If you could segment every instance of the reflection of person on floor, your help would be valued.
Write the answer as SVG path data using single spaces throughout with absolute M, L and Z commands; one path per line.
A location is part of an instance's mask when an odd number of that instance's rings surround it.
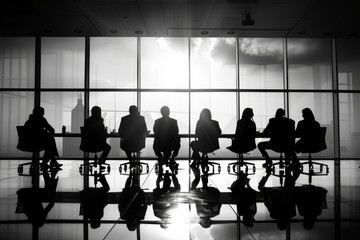
M 81 191 L 80 192 L 81 204 L 80 211 L 80 215 L 84 215 L 85 218 L 89 219 L 91 228 L 95 229 L 96 228 L 100 227 L 102 218 L 104 214 L 104 209 L 107 204 L 107 193 L 110 189 L 107 181 L 104 175 L 99 175 L 99 182 L 103 185 L 99 188 L 87 188 Z
M 169 117 L 170 113 L 170 109 L 166 106 L 163 106 L 160 111 L 163 117 L 156 119 L 154 125 L 153 129 L 154 133 L 154 142 L 153 147 L 155 154 L 158 158 L 159 165 L 160 169 L 160 172 L 162 172 L 162 165 L 169 163 L 171 169 L 176 165 L 175 158 L 178 154 L 180 147 L 180 138 L 178 134 L 179 131 L 177 123 L 177 120 Z
M 305 186 L 295 187 L 296 202 L 299 214 L 304 217 L 303 223 L 303 227 L 308 230 L 313 229 L 317 216 L 321 215 L 323 209 L 327 208 L 326 198 L 327 190 L 321 187 L 310 185 L 303 185 Z
M 24 188 L 17 191 L 18 199 L 18 205 L 15 213 L 25 213 L 29 220 L 35 228 L 39 228 L 44 224 L 48 214 L 53 207 L 55 202 L 56 189 L 58 181 L 58 176 L 56 179 L 57 172 L 59 171 L 58 167 L 50 170 L 43 173 L 44 181 L 45 185 L 44 188 Z M 47 205 L 44 209 L 42 201 L 48 201 Z
M 249 227 L 253 227 L 253 224 L 255 220 L 254 217 L 257 211 L 256 201 L 256 197 L 257 193 L 253 188 L 252 189 L 249 183 L 250 179 L 249 178 L 248 179 L 246 174 L 241 171 L 239 175 L 237 180 L 233 182 L 230 188 L 231 189 L 233 198 L 236 200 L 237 207 L 237 211 L 239 215 L 239 216 L 243 216 L 243 222 L 245 226 Z
M 159 218 L 160 218 L 161 222 L 160 227 L 164 229 L 167 228 L 171 220 L 172 215 L 172 211 L 176 209 L 178 205 L 176 197 L 176 193 L 180 192 L 180 185 L 176 176 L 174 173 L 169 173 L 169 171 L 165 171 L 167 172 L 163 175 L 163 184 L 160 188 L 160 180 L 157 180 L 157 185 L 153 192 L 153 197 L 154 201 L 153 206 L 154 215 Z M 171 188 L 171 180 L 174 186 Z M 158 174 L 158 179 L 160 176 Z
M 111 149 L 111 147 L 106 141 L 107 137 L 107 133 L 103 122 L 105 122 L 101 116 L 101 108 L 95 105 L 91 110 L 91 116 L 85 120 L 82 135 L 82 139 L 80 149 L 83 151 L 94 152 L 98 152 L 103 151 L 99 159 L 99 163 L 104 164 Z
M 120 144 L 120 149 L 124 150 L 131 164 L 133 161 L 131 154 L 139 151 L 145 147 L 145 137 L 148 132 L 144 117 L 140 115 L 137 107 L 133 105 L 129 107 L 129 115 L 122 117 L 118 132 L 121 139 Z
M 288 222 L 292 217 L 296 216 L 295 196 L 294 191 L 295 182 L 299 175 L 298 171 L 295 172 L 291 171 L 290 168 L 285 171 L 285 182 L 284 187 L 264 187 L 270 175 L 271 168 L 267 168 L 266 172 L 266 176 L 263 177 L 259 183 L 258 189 L 263 193 L 264 197 L 264 202 L 270 214 L 270 217 L 276 220 L 278 229 L 281 230 L 285 230 Z
M 44 116 L 44 108 L 40 107 L 34 107 L 32 114 L 30 114 L 29 118 L 24 125 L 27 130 L 27 133 L 31 135 L 31 138 L 34 143 L 36 142 L 36 145 L 41 145 L 41 148 L 46 150 L 45 151 L 43 156 L 43 160 L 41 166 L 44 171 L 48 169 L 48 163 L 51 159 L 50 165 L 53 167 L 59 167 L 63 166 L 56 161 L 56 157 L 60 157 L 59 156 L 54 136 L 55 129 L 49 124 Z
M 205 188 L 197 188 L 195 192 L 199 197 L 201 201 L 201 203 L 196 203 L 196 207 L 197 215 L 198 215 L 200 219 L 199 224 L 204 228 L 209 228 L 212 224 L 212 220 L 210 219 L 220 214 L 221 204 L 219 200 L 220 192 L 217 188 L 211 187 L 207 187 Z
M 137 177 L 133 174 L 130 174 L 126 182 L 125 187 L 120 194 L 118 207 L 120 214 L 120 218 L 127 222 L 127 227 L 129 231 L 135 231 L 138 227 L 140 225 L 140 221 L 144 219 L 146 213 L 147 207 L 145 194 L 143 190 L 139 187 L 134 178 Z
M 270 119 L 268 124 L 264 130 L 262 135 L 266 135 L 270 136 L 270 140 L 268 141 L 261 142 L 258 144 L 258 148 L 261 153 L 263 157 L 265 157 L 266 161 L 263 165 L 265 168 L 272 165 L 272 161 L 267 152 L 266 149 L 270 149 L 277 152 L 285 152 L 285 157 L 286 163 L 289 164 L 291 159 L 294 161 L 298 161 L 297 157 L 295 153 L 295 124 L 294 120 L 285 117 L 285 112 L 282 108 L 278 108 L 276 112 L 275 117 Z

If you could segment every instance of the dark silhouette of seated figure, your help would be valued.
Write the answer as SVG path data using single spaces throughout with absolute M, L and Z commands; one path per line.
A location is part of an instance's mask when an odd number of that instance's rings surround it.
M 133 162 L 132 153 L 138 152 L 145 147 L 145 137 L 148 133 L 147 127 L 145 121 L 145 117 L 141 116 L 136 106 L 133 105 L 129 107 L 129 115 L 122 117 L 118 132 L 121 139 L 120 144 L 120 149 L 124 150 L 130 162 Z
M 105 175 L 99 175 L 99 181 L 103 186 L 99 188 L 86 188 L 80 191 L 80 198 L 81 202 L 80 211 L 80 215 L 82 215 L 89 220 L 91 228 L 95 229 L 96 228 L 100 227 L 102 218 L 104 214 L 104 209 L 107 204 L 107 194 L 110 188 L 106 179 Z
M 256 132 L 256 125 L 253 119 L 254 114 L 252 109 L 251 108 L 247 108 L 243 111 L 241 119 L 237 121 L 237 125 L 234 138 L 232 142 L 232 146 L 226 147 L 233 152 L 241 154 L 242 153 L 250 152 L 256 148 L 255 138 Z
M 195 178 L 192 184 L 191 189 L 195 189 L 200 180 L 200 170 L 200 165 L 204 174 L 202 177 L 204 187 L 207 186 L 207 179 L 208 175 L 206 174 L 207 170 L 208 163 L 207 158 L 207 154 L 219 149 L 219 143 L 218 138 L 222 132 L 218 122 L 212 119 L 210 110 L 205 108 L 201 111 L 199 120 L 197 121 L 195 133 L 197 140 L 191 142 L 190 146 L 193 151 L 192 157 L 193 161 L 190 166 L 195 176 Z M 202 157 L 200 157 L 200 152 L 202 153 Z
M 101 116 L 101 108 L 95 105 L 91 110 L 91 116 L 85 120 L 83 129 L 82 130 L 82 137 L 81 141 L 80 150 L 87 152 L 98 152 L 103 151 L 99 159 L 99 164 L 105 163 L 108 155 L 112 147 L 107 143 L 106 144 L 107 134 L 106 129 L 103 122 L 105 122 Z
M 220 191 L 217 188 L 211 187 L 206 186 L 206 188 L 197 188 L 194 192 L 197 196 L 200 201 L 196 204 L 196 208 L 197 214 L 200 218 L 199 223 L 203 228 L 207 228 L 211 227 L 212 223 L 211 217 L 212 218 L 220 214 L 221 204 L 219 200 L 220 195 Z
M 29 117 L 24 126 L 25 130 L 25 135 L 27 136 L 26 143 L 20 145 L 24 146 L 17 146 L 21 150 L 29 151 L 35 153 L 44 150 L 43 160 L 41 164 L 43 171 L 49 168 L 48 162 L 51 161 L 50 164 L 51 167 L 61 167 L 62 165 L 57 162 L 56 158 L 59 156 L 54 136 L 54 128 L 49 124 L 44 116 L 44 108 L 40 107 L 35 107 Z
M 240 172 L 237 180 L 233 182 L 230 188 L 232 192 L 232 197 L 236 200 L 237 210 L 239 216 L 243 216 L 243 222 L 245 226 L 249 227 L 253 227 L 253 224 L 255 220 L 254 217 L 257 212 L 256 200 L 257 192 L 252 188 L 251 187 L 249 183 L 250 179 L 248 177 L 247 179 L 247 174 Z
M 266 160 L 264 167 L 272 165 L 272 161 L 267 152 L 266 153 L 266 149 L 270 149 L 276 152 L 281 152 L 285 153 L 285 159 L 287 164 L 289 164 L 291 157 L 293 161 L 298 161 L 297 157 L 295 153 L 295 124 L 294 120 L 284 117 L 285 113 L 283 109 L 279 108 L 276 112 L 275 118 L 271 118 L 268 124 L 264 130 L 263 135 L 271 137 L 269 141 L 261 142 L 258 144 L 258 148 L 262 155 Z
M 170 113 L 170 109 L 166 106 L 163 106 L 160 111 L 162 115 L 162 118 L 156 119 L 154 125 L 153 129 L 154 133 L 154 141 L 153 148 L 156 156 L 159 158 L 158 161 L 161 169 L 163 165 L 169 163 L 171 168 L 172 166 L 176 165 L 175 158 L 178 154 L 180 147 L 180 142 L 179 131 L 177 123 L 177 120 L 169 117 Z
M 49 171 L 44 171 L 43 176 L 45 185 L 44 188 L 39 188 L 35 187 L 29 188 L 22 188 L 17 191 L 18 199 L 16 213 L 25 213 L 34 228 L 38 228 L 43 226 L 46 220 L 48 214 L 53 207 L 55 203 L 55 199 L 57 184 L 59 179 L 56 175 L 60 169 L 58 168 L 53 168 Z M 42 202 L 48 202 L 48 204 L 44 207 Z
M 327 190 L 321 187 L 316 186 L 312 185 L 302 185 L 304 186 L 295 187 L 295 193 L 296 203 L 299 215 L 303 217 L 303 227 L 308 230 L 311 230 L 314 226 L 318 216 L 322 214 L 322 209 L 327 209 L 327 204 L 326 200 Z
M 143 190 L 139 187 L 135 179 L 135 175 L 131 173 L 126 181 L 125 187 L 121 193 L 120 192 L 118 208 L 120 213 L 120 218 L 126 221 L 126 224 L 129 231 L 135 231 L 138 227 L 140 225 L 140 221 L 144 219 L 146 213 L 147 207 L 145 194 Z
M 300 138 L 295 145 L 295 149 L 297 153 L 303 152 L 312 153 L 321 151 L 326 149 L 326 145 L 325 141 L 322 141 L 321 128 L 319 123 L 315 119 L 313 112 L 308 108 L 304 108 L 302 111 L 303 120 L 299 121 L 296 130 L 296 136 Z
M 275 219 L 279 230 L 285 230 L 288 222 L 292 217 L 296 216 L 296 202 L 295 193 L 294 186 L 295 188 L 295 183 L 300 173 L 299 169 L 288 166 L 285 172 L 285 181 L 284 186 L 269 187 L 265 187 L 266 182 L 271 174 L 271 169 L 267 168 L 266 171 L 266 175 L 259 181 L 258 189 L 263 193 L 264 197 L 264 203 L 268 210 L 271 218 Z M 291 169 L 295 169 L 294 171 Z
M 178 205 L 176 193 L 180 192 L 181 187 L 178 180 L 176 175 L 167 171 L 163 176 L 163 184 L 160 188 L 160 174 L 157 178 L 157 185 L 155 189 L 153 189 L 153 207 L 154 215 L 159 218 L 161 222 L 160 225 L 161 228 L 166 229 L 171 222 L 172 210 L 176 209 Z M 174 183 L 172 188 L 171 183 Z

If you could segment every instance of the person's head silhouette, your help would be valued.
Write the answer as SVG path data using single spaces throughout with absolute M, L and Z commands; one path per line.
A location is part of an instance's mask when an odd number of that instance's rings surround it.
M 303 226 L 306 230 L 310 230 L 314 227 L 315 223 L 315 217 L 309 216 L 304 216 L 303 225 Z
M 170 113 L 170 111 L 169 107 L 165 106 L 163 106 L 160 110 L 161 113 L 163 117 L 169 117 Z
M 279 230 L 285 230 L 286 228 L 287 223 L 286 220 L 280 219 L 278 219 L 277 222 L 277 226 Z
M 277 110 L 275 116 L 275 118 L 280 118 L 284 117 L 285 113 L 284 109 L 280 108 L 278 109 Z
M 208 217 L 202 217 L 199 222 L 200 225 L 204 228 L 209 228 L 212 224 L 212 222 L 210 218 Z
M 90 219 L 90 227 L 93 229 L 99 228 L 101 224 L 100 219 L 96 218 L 92 218 L 94 219 Z
M 162 218 L 161 220 L 160 227 L 163 229 L 167 229 L 169 226 L 170 221 L 169 218 Z
M 33 115 L 42 117 L 43 115 L 44 117 L 44 108 L 43 108 L 39 106 L 34 108 L 32 114 L 33 112 Z
M 313 112 L 312 113 L 311 109 L 307 108 L 304 108 L 302 111 L 302 115 L 304 119 L 304 120 L 315 121 L 315 118 Z
M 203 121 L 207 121 L 211 120 L 212 117 L 211 114 L 210 110 L 206 108 L 205 108 L 201 111 L 200 116 L 200 120 Z
M 130 115 L 134 115 L 139 114 L 139 112 L 137 106 L 133 105 L 132 104 L 129 108 L 129 111 Z
M 140 221 L 139 220 L 135 218 L 136 219 L 128 220 L 127 223 L 128 224 L 126 224 L 129 231 L 135 231 L 140 224 Z
M 253 110 L 254 109 L 249 108 L 245 108 L 243 111 L 242 115 L 242 119 L 252 119 L 253 115 L 254 117 Z
M 94 106 L 91 110 L 91 112 L 92 116 L 97 117 L 101 117 L 101 108 L 97 106 Z

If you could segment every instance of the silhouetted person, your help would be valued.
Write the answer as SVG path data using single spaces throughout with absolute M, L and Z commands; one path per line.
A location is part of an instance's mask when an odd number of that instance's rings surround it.
M 119 199 L 119 203 L 118 207 L 120 214 L 120 218 L 127 222 L 127 227 L 129 231 L 135 231 L 138 226 L 140 225 L 140 221 L 144 219 L 146 213 L 147 207 L 145 195 L 144 191 L 140 188 L 134 179 L 135 175 L 130 174 L 126 182 L 125 187 L 120 194 Z
M 53 168 L 48 171 L 43 172 L 44 181 L 45 185 L 44 188 L 23 188 L 17 191 L 18 199 L 18 205 L 16 211 L 18 213 L 25 213 L 31 223 L 32 223 L 33 227 L 38 228 L 44 225 L 48 214 L 53 207 L 55 203 L 55 197 L 58 180 L 57 173 L 60 169 L 58 168 Z M 49 203 L 44 207 L 42 201 L 46 201 Z
M 105 175 L 99 175 L 99 181 L 103 186 L 99 188 L 87 188 L 81 191 L 80 192 L 81 205 L 80 209 L 82 215 L 90 221 L 90 226 L 94 229 L 100 227 L 102 218 L 104 214 L 104 209 L 107 204 L 107 193 L 110 189 L 107 181 Z
M 196 203 L 196 208 L 197 214 L 200 218 L 199 223 L 203 228 L 209 228 L 212 224 L 212 220 L 210 219 L 220 214 L 221 204 L 219 200 L 220 195 L 220 191 L 216 188 L 212 187 L 207 187 L 205 188 L 197 188 L 195 192 L 198 197 L 200 201 L 200 203 Z
M 172 210 L 176 209 L 178 205 L 176 193 L 180 192 L 181 187 L 177 178 L 175 174 L 167 171 L 163 176 L 163 184 L 160 188 L 160 175 L 158 175 L 157 185 L 153 192 L 153 207 L 154 215 L 161 219 L 160 228 L 166 229 L 169 223 L 172 216 Z M 171 182 L 173 182 L 173 187 L 171 186 Z
M 222 132 L 218 122 L 212 119 L 210 110 L 205 108 L 201 111 L 199 120 L 198 120 L 196 125 L 195 136 L 198 140 L 192 141 L 190 145 L 193 151 L 192 159 L 194 159 L 190 166 L 195 176 L 195 178 L 192 184 L 192 189 L 195 189 L 200 179 L 200 171 L 199 167 L 201 166 L 203 173 L 206 172 L 207 167 L 208 163 L 206 158 L 207 154 L 219 149 L 219 143 L 218 138 Z M 207 186 L 207 174 L 204 174 L 202 178 L 204 186 Z M 201 159 L 199 152 L 203 153 Z
M 284 186 L 270 187 L 264 187 L 270 175 L 271 168 L 266 168 L 266 176 L 263 177 L 259 183 L 258 189 L 263 193 L 264 197 L 264 203 L 268 210 L 271 218 L 275 219 L 279 230 L 285 230 L 288 222 L 292 217 L 296 216 L 295 193 L 294 186 L 295 188 L 295 183 L 300 173 L 297 168 L 296 171 L 291 171 L 292 167 L 288 167 L 285 171 L 285 182 Z
M 112 147 L 107 143 L 106 144 L 107 134 L 106 129 L 103 122 L 105 122 L 101 116 L 101 108 L 95 105 L 91 110 L 91 116 L 85 120 L 84 125 L 82 132 L 82 139 L 80 147 L 81 151 L 92 152 L 98 152 L 103 151 L 99 159 L 99 164 L 105 163 L 108 155 Z
M 141 116 L 136 106 L 133 105 L 129 107 L 129 112 L 130 114 L 121 118 L 121 122 L 118 131 L 121 139 L 120 146 L 122 150 L 124 150 L 130 162 L 134 161 L 133 160 L 131 154 L 139 151 L 145 147 L 145 137 L 148 133 L 147 127 L 143 116 Z
M 238 153 L 244 153 L 249 152 L 255 149 L 256 147 L 255 139 L 256 131 L 256 125 L 253 119 L 254 114 L 252 109 L 250 108 L 246 108 L 243 112 L 240 120 L 238 120 L 234 138 L 231 146 L 227 148 L 233 152 Z
M 277 152 L 285 152 L 285 158 L 287 165 L 289 162 L 291 157 L 293 161 L 298 161 L 295 152 L 295 122 L 291 119 L 284 117 L 285 113 L 283 109 L 279 108 L 276 112 L 275 118 L 271 118 L 268 124 L 264 130 L 263 135 L 271 137 L 269 141 L 261 142 L 258 144 L 258 148 L 262 155 L 266 160 L 265 164 L 262 164 L 265 168 L 270 165 L 272 165 L 272 161 L 265 149 L 270 149 Z
M 295 195 L 297 207 L 299 215 L 304 216 L 303 223 L 303 227 L 308 230 L 311 230 L 314 226 L 316 220 L 318 216 L 322 214 L 322 209 L 327 208 L 326 198 L 327 190 L 323 188 L 312 185 L 305 185 L 303 186 L 295 187 Z
M 156 155 L 159 159 L 158 159 L 160 170 L 164 164 L 170 163 L 170 167 L 175 166 L 176 163 L 174 159 L 178 154 L 180 147 L 180 138 L 178 133 L 179 131 L 177 123 L 177 120 L 169 117 L 170 113 L 170 109 L 166 106 L 163 106 L 160 111 L 162 115 L 162 118 L 156 119 L 154 125 L 153 129 L 154 133 L 154 141 L 153 148 Z
M 257 211 L 256 201 L 256 197 L 257 193 L 253 188 L 252 189 L 249 183 L 250 179 L 248 177 L 247 179 L 247 174 L 240 172 L 237 180 L 233 182 L 230 188 L 231 189 L 233 198 L 236 200 L 237 210 L 239 216 L 243 216 L 243 222 L 245 226 L 249 227 L 253 227 L 253 224 L 255 220 L 254 217 Z
M 43 160 L 41 164 L 42 169 L 46 171 L 49 167 L 48 163 L 51 159 L 50 166 L 53 167 L 58 167 L 56 168 L 63 166 L 56 161 L 56 157 L 60 157 L 59 156 L 54 136 L 54 128 L 49 124 L 44 116 L 44 108 L 40 107 L 34 107 L 32 114 L 30 114 L 29 118 L 24 125 L 27 130 L 27 133 L 31 135 L 32 140 L 36 142 L 41 145 L 44 150 Z
M 321 130 L 320 125 L 315 119 L 313 112 L 308 108 L 304 108 L 302 111 L 303 120 L 299 121 L 296 130 L 296 136 L 300 138 L 296 143 L 295 148 L 297 153 L 304 152 L 314 152 L 322 150 L 326 148 L 326 145 L 322 147 L 321 140 Z

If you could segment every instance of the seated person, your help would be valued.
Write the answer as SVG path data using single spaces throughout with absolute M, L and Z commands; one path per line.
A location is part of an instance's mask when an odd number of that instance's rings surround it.
M 134 179 L 134 175 L 130 174 L 126 182 L 125 188 L 123 190 L 120 194 L 118 207 L 120 214 L 120 218 L 126 221 L 128 230 L 131 231 L 135 231 L 138 227 L 140 225 L 140 221 L 144 219 L 146 212 L 147 208 L 146 199 L 144 191 L 140 188 Z
M 239 216 L 243 216 L 243 222 L 245 226 L 249 227 L 253 227 L 253 224 L 255 220 L 254 217 L 257 211 L 256 200 L 257 192 L 252 188 L 251 187 L 249 183 L 250 180 L 245 173 L 241 172 L 240 172 L 237 180 L 233 182 L 230 188 L 231 189 L 233 198 L 236 200 L 237 210 Z
M 238 153 L 244 153 L 249 152 L 255 149 L 256 147 L 255 139 L 256 129 L 256 125 L 253 119 L 254 114 L 252 109 L 250 108 L 245 108 L 242 114 L 242 119 L 238 120 L 234 138 L 231 146 L 227 147 L 227 148 L 233 152 Z
M 211 227 L 212 223 L 211 217 L 212 218 L 219 215 L 221 207 L 221 204 L 219 200 L 220 192 L 217 188 L 212 187 L 208 187 L 204 189 L 196 189 L 199 190 L 195 192 L 202 201 L 201 203 L 196 203 L 196 208 L 197 214 L 200 218 L 199 223 L 203 228 L 207 228 Z
M 106 144 L 107 135 L 105 127 L 103 123 L 104 120 L 101 116 L 101 108 L 95 105 L 91 110 L 91 116 L 85 120 L 82 135 L 82 139 L 80 147 L 81 150 L 87 152 L 98 152 L 103 151 L 99 159 L 99 164 L 105 163 L 108 155 L 112 147 L 107 143 Z
M 306 108 L 302 110 L 302 112 L 303 120 L 299 121 L 296 130 L 296 136 L 300 138 L 296 143 L 295 145 L 295 149 L 297 153 L 304 152 L 315 152 L 320 151 L 326 149 L 326 144 L 321 142 L 321 130 L 320 125 L 315 119 L 313 112 L 308 108 Z
M 272 161 L 265 149 L 270 149 L 277 152 L 285 152 L 285 157 L 286 163 L 289 163 L 291 157 L 294 162 L 298 161 L 295 151 L 294 147 L 295 143 L 295 122 L 291 119 L 284 117 L 285 113 L 283 109 L 279 108 L 276 112 L 275 118 L 271 118 L 268 124 L 264 130 L 262 135 L 270 136 L 270 140 L 265 142 L 261 142 L 258 144 L 258 148 L 262 155 L 266 160 L 265 164 L 262 165 L 265 167 L 272 165 Z
M 168 163 L 170 158 L 170 167 L 177 163 L 173 160 L 178 154 L 180 147 L 180 138 L 178 134 L 179 130 L 178 129 L 177 121 L 169 117 L 170 113 L 170 109 L 166 106 L 163 106 L 160 111 L 162 115 L 162 118 L 156 119 L 154 125 L 153 129 L 154 133 L 154 141 L 153 148 L 156 155 L 159 159 L 159 164 L 161 169 L 161 165 Z
M 104 209 L 107 204 L 107 193 L 110 189 L 110 188 L 104 175 L 100 175 L 99 180 L 103 187 L 97 188 L 87 188 L 81 191 L 80 192 L 81 205 L 80 210 L 80 214 L 85 216 L 85 218 L 89 219 L 91 228 L 95 229 L 96 228 L 100 227 L 100 223 L 102 218 L 104 214 Z
M 134 161 L 133 160 L 131 154 L 139 151 L 145 147 L 145 136 L 150 132 L 148 132 L 144 117 L 140 115 L 137 107 L 133 105 L 129 107 L 129 115 L 122 117 L 118 132 L 121 139 L 120 144 L 120 149 L 124 150 L 130 162 Z
M 62 164 L 58 163 L 56 159 L 59 156 L 54 136 L 55 129 L 49 124 L 44 116 L 44 108 L 40 107 L 35 107 L 32 114 L 29 117 L 24 126 L 27 132 L 30 136 L 31 140 L 29 143 L 30 145 L 32 141 L 40 150 L 44 149 L 43 160 L 41 164 L 42 169 L 45 170 L 49 167 L 47 162 L 51 161 L 49 166 L 58 168 L 62 166 Z

